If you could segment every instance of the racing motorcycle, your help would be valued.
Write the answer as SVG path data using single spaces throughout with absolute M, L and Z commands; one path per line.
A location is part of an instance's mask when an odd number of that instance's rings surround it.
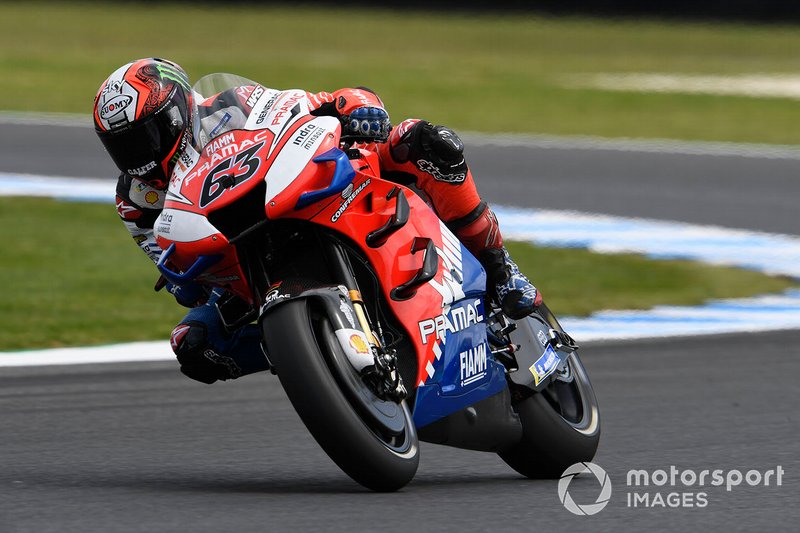
M 244 127 L 211 137 L 199 152 L 190 148 L 176 165 L 155 233 L 163 252 L 157 268 L 173 284 L 199 283 L 226 291 L 216 305 L 225 326 L 231 330 L 257 321 L 263 333 L 263 351 L 303 423 L 331 459 L 355 481 L 374 491 L 395 491 L 411 481 L 418 467 L 420 441 L 496 453 L 517 472 L 531 478 L 557 478 L 570 464 L 593 459 L 601 432 L 596 398 L 573 341 L 544 304 L 523 320 L 509 320 L 486 293 L 486 275 L 482 267 L 426 203 L 410 189 L 381 178 L 377 155 L 344 137 L 338 118 L 311 115 L 304 90 L 275 91 L 231 74 L 213 74 L 199 80 L 193 90 L 204 99 L 232 87 L 251 86 L 257 99 Z

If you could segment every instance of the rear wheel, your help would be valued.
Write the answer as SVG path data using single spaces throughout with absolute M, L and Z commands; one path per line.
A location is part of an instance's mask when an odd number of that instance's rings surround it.
M 375 491 L 394 491 L 406 485 L 415 476 L 419 459 L 417 434 L 406 401 L 398 403 L 378 398 L 349 363 L 339 344 L 328 318 L 316 311 L 308 300 L 297 300 L 277 306 L 266 318 L 263 326 L 269 355 L 290 401 L 312 435 L 334 462 L 355 481 Z
M 530 478 L 559 478 L 567 467 L 575 463 L 589 461 L 593 458 L 599 444 L 600 430 L 599 412 L 595 395 L 585 370 L 579 359 L 576 351 L 569 356 L 566 367 L 547 388 L 523 400 L 514 406 L 523 426 L 523 437 L 520 443 L 506 451 L 499 453 L 500 457 L 516 471 Z

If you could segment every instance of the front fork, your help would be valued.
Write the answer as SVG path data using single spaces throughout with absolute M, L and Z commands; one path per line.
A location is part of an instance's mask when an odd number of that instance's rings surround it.
M 370 384 L 377 396 L 399 402 L 407 397 L 407 391 L 403 384 L 397 369 L 397 354 L 396 350 L 384 348 L 379 337 L 375 332 L 356 280 L 349 257 L 340 243 L 332 238 L 327 238 L 324 245 L 329 264 L 333 270 L 334 278 L 341 281 L 346 288 L 358 322 L 370 342 L 375 364 L 361 370 L 362 377 Z M 377 330 L 380 334 L 380 325 Z

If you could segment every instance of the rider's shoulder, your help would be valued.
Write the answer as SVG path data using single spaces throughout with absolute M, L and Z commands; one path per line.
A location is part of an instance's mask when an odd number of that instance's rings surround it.
M 163 208 L 166 195 L 166 191 L 157 189 L 140 180 L 125 173 L 121 173 L 118 179 L 117 186 L 117 195 L 139 209 L 161 210 Z

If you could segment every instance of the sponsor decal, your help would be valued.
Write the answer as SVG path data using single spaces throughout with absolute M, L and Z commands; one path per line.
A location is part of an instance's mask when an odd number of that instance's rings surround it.
M 459 353 L 460 367 L 460 381 L 462 387 L 479 381 L 487 376 L 487 360 L 486 343 L 480 345 Z
M 185 72 L 184 72 L 178 68 L 168 64 L 162 63 L 158 63 L 154 66 L 164 80 L 170 80 L 176 83 L 186 90 L 190 90 L 190 86 L 188 78 Z
M 310 123 L 301 128 L 292 142 L 293 145 L 300 146 L 306 150 L 310 149 L 322 135 L 325 131 L 325 129 Z
M 140 176 L 144 175 L 156 167 L 156 161 L 152 161 L 141 167 L 133 169 L 129 169 L 126 171 L 129 175 L 134 176 Z
M 98 96 L 97 109 L 97 117 L 104 128 L 111 129 L 124 126 L 134 119 L 139 96 L 139 92 L 123 79 L 132 63 L 128 63 L 114 72 Z
M 101 93 L 102 95 L 106 95 L 109 93 L 122 93 L 122 81 L 117 79 L 109 80 L 109 81 L 103 89 Z
M 365 334 L 359 330 L 346 328 L 336 330 L 335 333 L 341 347 L 354 369 L 360 371 L 368 366 L 374 365 L 375 361 Z
M 181 156 L 186 150 L 187 146 L 192 138 L 192 134 L 188 131 L 186 131 L 181 135 L 179 145 L 176 151 L 170 159 L 170 163 L 175 164 L 180 160 Z
M 207 156 L 202 163 L 184 178 L 183 183 L 189 185 L 195 177 L 202 176 L 217 165 L 234 155 L 238 153 L 265 141 L 268 137 L 269 131 L 259 131 L 250 139 L 243 139 L 240 143 L 235 142 L 234 134 L 230 133 L 215 140 L 204 148 L 204 151 L 208 149 L 210 145 L 219 141 L 221 142 L 215 145 L 216 149 L 206 153 Z M 222 141 L 229 135 L 232 137 L 228 140 Z
M 548 339 L 544 332 L 542 330 L 538 330 L 537 333 L 537 337 L 542 346 L 545 347 L 548 345 Z
M 466 177 L 466 173 L 465 171 L 448 174 L 443 173 L 438 167 L 431 162 L 420 158 L 416 163 L 420 170 L 433 176 L 435 180 L 450 183 L 461 183 L 465 181 Z
M 236 93 L 238 97 L 242 100 L 246 100 L 249 96 L 251 89 L 252 86 L 238 86 L 235 90 Z
M 144 234 L 143 234 L 132 236 L 137 245 L 141 245 L 146 241 L 148 237 Z
M 171 213 L 165 210 L 160 215 L 158 221 L 158 226 L 156 229 L 157 234 L 167 235 L 170 233 L 173 216 Z
M 340 206 L 331 218 L 331 222 L 336 222 L 341 216 L 344 212 L 352 203 L 355 199 L 371 182 L 370 177 L 361 184 L 342 202 Z
M 150 191 L 145 194 L 144 198 L 147 203 L 151 205 L 155 205 L 158 202 L 159 198 L 159 194 L 155 191 Z
M 253 90 L 249 98 L 247 100 L 245 104 L 252 108 L 264 92 L 265 88 L 261 85 L 257 85 Z
M 280 284 L 273 288 L 265 295 L 264 302 L 265 305 L 282 299 L 290 298 L 290 294 L 282 294 L 280 291 Z
M 281 288 L 282 282 L 277 282 L 271 286 L 264 297 L 264 303 L 261 305 L 260 312 L 263 313 L 272 305 L 275 303 L 285 299 L 291 298 L 291 294 L 286 294 L 281 292 Z
M 423 344 L 428 344 L 432 335 L 434 341 L 438 341 L 445 342 L 446 336 L 450 333 L 455 333 L 463 330 L 484 320 L 483 313 L 483 304 L 481 299 L 476 299 L 463 306 L 451 309 L 447 312 L 435 317 L 420 321 L 418 324 L 421 339 Z
M 230 145 L 235 142 L 235 137 L 233 133 L 228 133 L 218 138 L 213 140 L 207 144 L 204 150 L 206 156 L 210 156 L 214 153 L 218 151 L 222 148 Z
M 225 112 L 216 126 L 210 131 L 209 136 L 212 138 L 216 137 L 227 123 L 231 120 L 232 116 L 229 112 Z
M 194 164 L 194 160 L 191 154 L 188 153 L 188 151 L 182 151 L 179 157 L 179 162 L 184 166 L 183 170 L 186 170 Z
M 560 359 L 552 346 L 548 346 L 540 358 L 529 367 L 529 370 L 532 374 L 534 378 L 534 384 L 537 386 L 556 369 L 560 361 Z
M 350 335 L 349 343 L 352 348 L 359 354 L 366 354 L 370 353 L 369 347 L 362 335 L 356 334 Z
M 133 99 L 130 95 L 120 94 L 113 97 L 104 104 L 101 108 L 99 115 L 101 119 L 108 120 L 127 108 L 133 100 Z
M 256 122 L 257 125 L 261 125 L 265 121 L 270 109 L 274 104 L 280 93 L 277 93 L 271 97 L 266 103 L 258 115 Z
M 294 106 L 305 96 L 300 93 L 293 95 L 284 102 L 278 107 L 272 120 L 270 125 L 279 125 L 283 120 L 287 113 L 290 113 L 290 118 L 300 113 L 299 106 Z
M 355 320 L 354 313 L 351 307 L 345 302 L 341 300 L 340 305 L 340 310 L 347 319 L 351 327 L 355 327 Z
M 151 161 L 145 165 L 138 168 L 129 168 L 126 172 L 132 176 L 143 176 L 155 168 L 156 168 L 156 161 Z
M 351 95 L 353 96 L 364 106 L 370 107 L 371 106 L 375 106 L 376 104 L 373 99 L 369 96 L 365 94 L 359 89 L 355 89 L 351 91 Z
M 188 205 L 194 204 L 181 193 L 182 186 L 189 170 L 196 162 L 200 155 L 189 145 L 184 153 L 180 154 L 180 159 L 175 168 L 171 176 L 166 196 L 166 199 Z

